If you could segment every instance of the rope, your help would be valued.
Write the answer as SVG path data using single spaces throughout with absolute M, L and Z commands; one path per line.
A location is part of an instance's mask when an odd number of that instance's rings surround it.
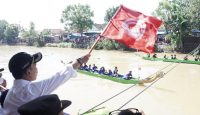
M 167 74 L 172 70 L 180 64 L 181 64 L 181 63 L 183 60 L 177 64 L 172 68 L 168 71 L 167 72 L 166 74 L 165 72 L 165 74 L 157 79 L 151 84 L 139 93 L 127 102 L 118 109 L 119 110 L 130 102 L 142 93 L 147 89 L 157 82 L 159 80 L 161 79 L 159 78 L 161 78 Z M 194 51 L 198 50 L 200 47 L 199 48 L 200 44 L 197 48 L 188 54 L 186 56 L 193 52 Z M 184 58 L 185 58 L 185 57 L 184 56 Z M 172 62 L 172 64 L 173 64 L 173 63 Z
M 92 108 L 81 114 L 82 115 L 88 112 L 89 111 L 90 111 L 95 108 L 106 102 L 115 97 L 122 93 L 135 86 L 140 83 L 136 83 L 138 84 L 135 84 L 131 86 L 117 94 L 106 100 L 97 105 Z M 172 63 L 168 65 L 156 72 L 149 76 L 150 77 L 157 73 L 158 72 L 159 72 L 164 69 L 175 63 L 177 61 L 173 62 Z M 199 46 L 189 53 L 189 54 L 192 53 L 200 48 L 200 43 Z M 160 79 L 162 77 L 160 77 L 152 83 L 149 87 L 154 84 L 154 83 Z M 145 88 L 144 92 L 145 91 L 148 87 L 146 88 Z M 143 91 L 138 94 L 138 95 L 142 93 Z M 180 63 L 179 61 L 179 64 L 183 61 L 183 59 Z M 177 66 L 178 64 L 177 65 L 173 67 L 173 68 Z M 187 53 L 186 57 L 188 55 Z M 170 72 L 172 70 L 171 68 Z M 169 72 L 168 70 L 167 74 Z M 126 105 L 125 103 L 124 107 Z M 129 103 L 128 101 L 127 103 Z M 136 96 L 137 98 L 137 95 Z
M 157 79 L 151 84 L 143 90 L 130 100 L 127 102 L 122 106 L 117 110 L 119 110 L 127 104 L 138 96 L 142 93 L 147 89 L 153 85 L 155 83 L 161 78 L 165 75 L 172 70 L 177 66 L 181 63 L 179 63 L 171 69 L 165 74 Z

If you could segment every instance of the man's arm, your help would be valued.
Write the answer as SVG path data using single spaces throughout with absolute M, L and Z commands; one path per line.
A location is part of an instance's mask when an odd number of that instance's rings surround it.
M 28 84 L 28 89 L 31 94 L 34 95 L 38 96 L 47 95 L 51 93 L 55 90 L 61 85 L 63 84 L 71 78 L 73 78 L 77 76 L 76 69 L 78 69 L 79 68 L 81 64 L 77 61 L 75 61 L 71 66 L 70 64 L 65 67 L 62 71 L 58 72 L 50 78 L 37 82 L 32 82 L 29 86 Z M 81 57 L 84 64 L 85 63 L 89 60 L 90 55 L 88 54 L 86 55 L 85 55 Z
M 90 54 L 87 54 L 81 57 L 81 58 L 83 62 L 83 63 L 87 63 L 88 59 L 89 61 Z M 77 70 L 81 65 L 77 60 L 72 64 L 72 65 L 75 70 Z

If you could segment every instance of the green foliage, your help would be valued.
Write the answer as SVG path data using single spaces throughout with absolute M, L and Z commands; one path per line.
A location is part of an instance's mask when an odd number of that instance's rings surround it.
M 34 30 L 35 26 L 36 25 L 32 22 L 30 22 L 30 27 L 29 31 L 27 31 L 22 34 L 22 38 L 27 40 L 30 41 L 30 39 L 39 38 L 39 34 Z
M 70 30 L 75 30 L 81 33 L 82 36 L 83 31 L 89 28 L 92 28 L 93 22 L 91 19 L 94 15 L 93 11 L 90 10 L 90 6 L 88 5 L 83 5 L 79 4 L 77 5 L 71 5 L 67 6 L 67 8 L 62 12 L 62 16 L 60 20 L 60 22 L 65 24 L 65 29 L 67 30 L 72 29 Z
M 6 26 L 6 30 L 4 32 L 6 39 L 11 40 L 18 36 L 18 35 L 20 31 L 18 27 L 19 26 L 15 24 L 11 24 Z
M 169 32 L 170 32 L 176 41 L 176 45 L 178 48 L 176 49 L 182 50 L 183 47 L 182 42 L 184 41 L 184 37 L 190 35 L 192 31 L 191 30 L 195 27 L 199 26 L 200 18 L 200 0 L 162 0 L 164 1 L 160 2 L 158 7 L 153 13 L 152 11 L 152 15 L 157 17 L 163 21 L 163 24 L 168 33 Z
M 45 29 L 42 31 L 42 35 L 45 36 L 51 35 L 51 31 L 49 29 Z
M 45 46 L 45 42 L 43 40 L 39 39 L 38 39 L 34 42 L 34 46 L 38 47 L 42 47 Z
M 108 23 L 113 16 L 119 8 L 119 6 L 115 7 L 113 5 L 113 7 L 106 10 L 106 13 L 104 17 L 104 22 Z
M 8 24 L 8 22 L 4 20 L 0 20 L 0 40 L 5 38 L 5 34 L 4 33 L 6 29 L 6 27 Z

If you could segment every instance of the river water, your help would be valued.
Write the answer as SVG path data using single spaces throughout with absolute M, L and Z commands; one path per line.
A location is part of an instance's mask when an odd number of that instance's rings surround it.
M 137 108 L 144 111 L 146 115 L 200 115 L 200 66 L 192 64 L 179 64 L 179 65 L 162 78 L 152 86 L 137 97 L 121 109 L 132 108 Z M 124 84 L 118 83 L 103 79 L 89 76 L 78 73 L 78 77 L 71 79 L 52 93 L 58 94 L 61 100 L 72 100 L 72 105 L 65 109 L 64 111 L 73 115 L 76 115 L 80 109 L 80 114 L 93 107 L 114 95 L 131 86 L 130 84 Z M 85 50 L 65 48 L 53 48 L 45 47 L 41 48 L 20 46 L 0 46 L 0 68 L 2 67 L 6 69 L 3 73 L 3 76 L 7 81 L 8 88 L 12 88 L 11 87 L 13 83 L 13 78 L 8 69 L 8 63 L 10 58 L 15 54 L 19 52 L 27 52 L 31 54 L 38 52 L 40 52 L 43 54 L 43 58 L 38 64 L 37 62 L 38 74 L 37 81 L 40 80 L 51 77 L 53 74 L 63 68 L 64 65 L 60 62 L 61 60 L 66 63 L 72 61 L 85 54 L 90 50 Z M 87 64 L 95 64 L 99 67 L 104 66 L 106 70 L 111 69 L 113 70 L 116 65 L 118 67 L 119 73 L 124 74 L 128 73 L 129 69 L 133 71 L 133 76 L 143 78 L 145 78 L 157 71 L 165 67 L 171 63 L 159 61 L 150 61 L 142 59 L 135 55 L 137 54 L 132 52 L 114 51 L 101 51 L 95 50 L 91 53 L 91 57 Z M 102 105 L 99 107 L 105 107 L 111 110 L 116 110 L 140 92 L 145 88 L 151 84 L 149 83 L 142 86 L 138 85 L 133 87 L 127 91 Z M 165 73 L 175 66 L 177 64 L 173 64 L 162 71 L 166 72 Z M 186 54 L 176 54 L 177 58 L 181 58 Z M 164 53 L 157 53 L 158 57 L 163 57 Z M 140 57 L 147 54 L 139 52 Z M 193 56 L 189 56 L 189 59 L 193 60 Z M 138 64 L 141 69 L 138 73 Z M 169 56 L 172 54 L 166 54 Z

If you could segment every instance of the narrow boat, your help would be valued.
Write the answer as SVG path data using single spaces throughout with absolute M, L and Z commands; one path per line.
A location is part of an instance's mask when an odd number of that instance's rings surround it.
M 200 64 L 200 61 L 184 60 L 171 59 L 157 58 L 147 57 L 143 57 L 143 59 L 148 60 L 154 61 L 158 61 L 171 62 L 182 63 L 195 64 Z
M 129 80 L 121 79 L 123 78 L 110 77 L 106 75 L 100 75 L 96 73 L 92 73 L 87 71 L 79 70 L 77 70 L 77 72 L 91 76 L 96 77 L 97 77 L 110 80 L 113 81 L 125 84 L 136 84 L 140 83 L 141 84 L 146 83 L 150 83 L 156 80 L 157 78 L 162 76 L 163 74 L 163 72 L 161 71 L 154 75 L 154 76 L 146 78 L 141 80 L 137 78 Z

